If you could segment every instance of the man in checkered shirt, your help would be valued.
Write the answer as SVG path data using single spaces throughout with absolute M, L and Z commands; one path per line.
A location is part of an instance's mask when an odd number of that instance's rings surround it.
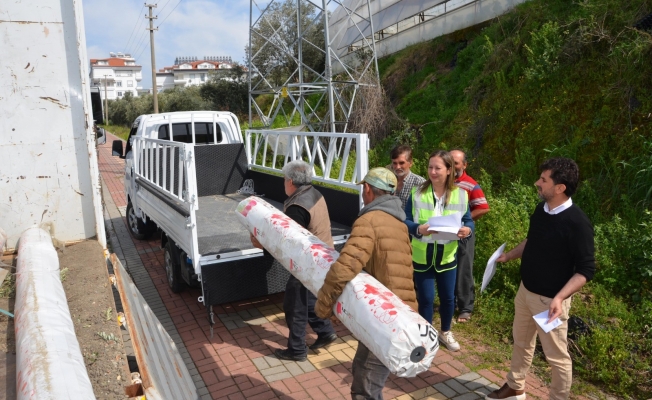
M 391 150 L 390 156 L 392 160 L 392 164 L 387 168 L 392 170 L 397 177 L 397 188 L 394 194 L 400 197 L 403 209 L 405 209 L 406 204 L 412 189 L 425 181 L 424 178 L 411 172 L 410 169 L 413 163 L 412 160 L 412 150 L 410 146 L 406 145 L 400 145 Z

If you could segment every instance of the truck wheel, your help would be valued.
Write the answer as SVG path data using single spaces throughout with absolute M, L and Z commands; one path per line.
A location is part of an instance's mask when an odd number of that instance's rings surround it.
M 140 240 L 146 239 L 151 235 L 152 231 L 151 227 L 144 223 L 142 219 L 137 217 L 134 209 L 131 202 L 128 202 L 126 211 L 127 215 L 127 219 L 129 230 L 134 238 Z
M 181 292 L 183 288 L 183 283 L 180 274 L 179 253 L 176 247 L 170 239 L 165 246 L 164 255 L 165 269 L 168 283 L 172 292 L 177 293 Z

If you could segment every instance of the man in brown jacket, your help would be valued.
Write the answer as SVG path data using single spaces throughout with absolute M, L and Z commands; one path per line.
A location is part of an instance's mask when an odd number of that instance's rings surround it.
M 353 225 L 351 234 L 335 263 L 333 263 L 318 294 L 315 310 L 318 317 L 327 318 L 333 314 L 332 310 L 345 285 L 364 269 L 399 297 L 414 310 L 418 310 L 413 280 L 412 250 L 406 225 L 402 222 L 406 219 L 400 198 L 392 195 L 398 182 L 393 172 L 385 168 L 373 168 L 359 184 L 363 185 L 362 197 L 365 205 Z M 371 399 L 382 400 L 382 391 L 386 380 L 390 372 L 366 346 L 359 342 L 357 351 L 353 361 L 353 380 L 351 390 L 353 400 Z

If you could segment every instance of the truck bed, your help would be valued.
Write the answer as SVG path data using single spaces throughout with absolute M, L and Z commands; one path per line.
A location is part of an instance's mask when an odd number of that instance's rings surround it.
M 235 215 L 238 203 L 249 196 L 237 194 L 229 194 L 225 195 L 199 196 L 199 204 L 196 216 L 197 225 L 198 247 L 199 252 L 202 256 L 254 249 L 249 238 L 249 233 L 240 223 Z M 331 221 L 331 231 L 333 237 L 350 234 L 350 227 Z M 263 197 L 263 199 L 281 210 L 283 209 L 282 203 Z

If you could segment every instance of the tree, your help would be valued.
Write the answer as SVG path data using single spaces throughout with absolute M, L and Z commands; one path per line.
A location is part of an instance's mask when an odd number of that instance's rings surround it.
M 241 116 L 248 114 L 248 87 L 247 76 L 245 70 L 242 66 L 236 64 L 232 69 L 219 69 L 211 72 L 209 81 L 200 87 L 200 95 L 209 105 L 210 109 L 218 111 L 229 111 Z

